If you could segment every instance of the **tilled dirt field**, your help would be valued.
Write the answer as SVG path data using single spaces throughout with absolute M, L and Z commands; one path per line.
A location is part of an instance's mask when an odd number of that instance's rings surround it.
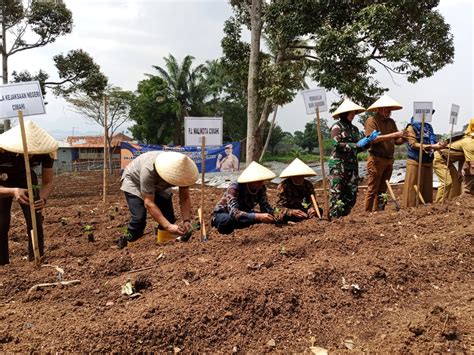
M 10 239 L 11 264 L 0 268 L 0 352 L 47 352 L 138 351 L 236 353 L 288 352 L 311 353 L 310 347 L 321 347 L 333 352 L 365 351 L 406 353 L 449 352 L 473 352 L 474 286 L 473 282 L 474 198 L 463 196 L 443 205 L 438 204 L 396 212 L 392 206 L 383 212 L 368 214 L 362 212 L 364 190 L 360 191 L 358 202 L 351 216 L 331 221 L 309 220 L 293 226 L 256 225 L 228 236 L 220 236 L 211 228 L 208 243 L 201 243 L 198 234 L 188 243 L 155 244 L 150 222 L 145 236 L 126 250 L 117 250 L 115 243 L 128 219 L 128 211 L 116 178 L 111 183 L 110 204 L 105 207 L 101 202 L 101 176 L 91 175 L 56 177 L 56 187 L 45 212 L 46 263 L 64 268 L 64 280 L 80 280 L 80 284 L 28 292 L 34 284 L 58 281 L 57 271 L 49 267 L 38 268 L 24 259 L 26 251 L 25 229 L 20 210 L 15 207 Z M 210 211 L 223 191 L 207 187 L 204 207 Z M 121 288 L 129 279 L 140 294 L 135 299 L 122 295 Z M 93 225 L 95 241 L 90 243 L 82 230 L 85 225 Z M 195 211 L 199 200 L 199 190 L 193 190 Z M 275 189 L 269 188 L 270 200 L 275 202 Z

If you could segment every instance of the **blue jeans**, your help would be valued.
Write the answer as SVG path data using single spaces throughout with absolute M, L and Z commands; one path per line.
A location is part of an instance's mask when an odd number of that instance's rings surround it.
M 215 213 L 213 218 L 210 224 L 216 228 L 217 228 L 218 232 L 222 234 L 228 234 L 232 233 L 235 229 L 239 229 L 248 227 L 253 224 L 258 222 L 239 222 L 235 220 L 228 213 L 222 212 L 218 212 L 220 213 Z
M 131 218 L 127 227 L 128 233 L 128 241 L 132 242 L 143 236 L 146 225 L 147 211 L 144 205 L 144 201 L 139 197 L 124 191 L 131 216 Z M 171 196 L 167 199 L 155 193 L 154 202 L 168 221 L 173 224 L 176 222 L 176 218 L 175 218 Z

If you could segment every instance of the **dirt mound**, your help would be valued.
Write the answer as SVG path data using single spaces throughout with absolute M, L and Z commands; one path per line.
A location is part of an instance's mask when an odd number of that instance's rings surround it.
M 55 195 L 49 200 L 45 216 L 47 263 L 64 268 L 63 280 L 81 280 L 78 285 L 28 291 L 35 284 L 58 281 L 58 271 L 49 267 L 38 268 L 24 260 L 26 244 L 20 210 L 15 208 L 10 240 L 11 264 L 0 268 L 0 350 L 6 352 L 106 351 L 233 352 L 241 353 L 282 352 L 309 352 L 312 345 L 336 351 L 419 352 L 471 352 L 473 310 L 472 257 L 474 202 L 472 197 L 460 197 L 443 205 L 433 205 L 396 212 L 390 207 L 387 211 L 370 214 L 362 213 L 363 191 L 352 215 L 331 222 L 313 220 L 282 227 L 259 225 L 221 237 L 211 230 L 209 243 L 201 243 L 197 235 L 188 243 L 174 243 L 157 246 L 149 223 L 145 237 L 122 252 L 116 249 L 115 241 L 120 235 L 128 217 L 125 201 L 118 190 L 118 180 L 112 181 L 111 204 L 105 208 L 101 203 L 100 175 L 57 177 Z M 220 197 L 222 190 L 207 188 L 205 205 L 208 212 Z M 95 242 L 90 242 L 82 230 L 85 225 L 93 225 Z M 122 294 L 122 288 L 130 280 L 132 296 Z M 275 201 L 275 189 L 269 189 L 271 200 Z M 193 190 L 194 201 L 198 201 L 198 190 Z

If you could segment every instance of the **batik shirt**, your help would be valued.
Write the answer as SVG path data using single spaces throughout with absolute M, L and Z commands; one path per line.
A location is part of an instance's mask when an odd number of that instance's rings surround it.
M 363 138 L 358 129 L 351 123 L 341 120 L 340 120 L 334 124 L 331 129 L 331 134 L 333 146 L 331 154 L 331 159 L 333 162 L 342 163 L 347 167 L 353 168 L 357 168 L 358 165 L 357 160 L 357 154 L 363 150 L 355 144 L 362 138 Z
M 258 203 L 260 207 L 260 212 L 273 214 L 274 210 L 268 202 L 265 185 L 263 186 L 254 194 L 249 191 L 247 184 L 232 183 L 228 188 L 219 202 L 216 206 L 213 212 L 214 214 L 219 213 L 229 213 L 232 218 L 233 219 L 240 222 L 253 222 L 255 219 L 255 213 L 254 209 Z
M 292 210 L 300 210 L 306 213 L 312 205 L 311 195 L 315 194 L 314 188 L 311 182 L 305 179 L 301 185 L 295 185 L 291 179 L 292 178 L 288 178 L 279 184 L 277 189 L 278 193 L 278 199 L 277 206 L 279 210 L 277 214 L 277 219 L 280 219 L 287 214 L 288 211 Z

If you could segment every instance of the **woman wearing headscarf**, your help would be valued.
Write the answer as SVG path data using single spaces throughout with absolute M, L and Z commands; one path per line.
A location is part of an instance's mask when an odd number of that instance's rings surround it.
M 463 183 L 462 184 L 462 193 L 474 195 L 474 118 L 472 118 L 469 123 L 466 129 L 465 133 L 464 138 L 451 144 L 451 150 L 462 151 L 464 155 L 465 161 L 462 168 Z
M 359 176 L 357 154 L 369 147 L 371 142 L 379 135 L 379 131 L 373 131 L 369 137 L 363 138 L 357 127 L 351 123 L 356 115 L 365 111 L 365 109 L 349 100 L 345 100 L 332 115 L 337 120 L 331 128 L 331 135 L 333 146 L 329 162 L 330 180 L 330 215 L 333 217 L 341 217 L 349 214 L 356 201 L 357 196 Z
M 238 178 L 236 183 L 232 183 L 228 188 L 214 209 L 212 216 L 211 225 L 217 229 L 222 234 L 231 234 L 235 229 L 244 228 L 256 223 L 275 223 L 274 210 L 268 201 L 266 192 L 265 181 L 275 178 L 276 176 L 272 171 L 253 161 L 241 174 Z M 259 205 L 259 211 L 255 211 L 256 205 Z
M 311 195 L 315 195 L 313 184 L 308 180 L 304 178 L 317 175 L 312 168 L 296 157 L 289 166 L 284 169 L 279 176 L 284 179 L 277 187 L 278 195 L 277 207 L 278 211 L 275 215 L 278 221 L 283 222 L 293 221 L 294 222 L 314 217 L 316 214 L 315 206 L 312 205 Z M 320 213 L 322 216 L 322 211 L 320 208 Z
M 402 204 L 403 207 L 412 207 L 416 205 L 416 192 L 414 188 L 418 180 L 419 157 L 421 133 L 421 122 L 415 122 L 412 117 L 411 123 L 407 125 L 406 129 L 408 133 L 408 143 L 407 141 L 408 154 L 406 166 L 406 173 L 403 191 Z M 444 148 L 446 145 L 443 143 L 438 143 L 432 127 L 430 123 L 425 123 L 423 133 L 423 147 L 420 185 L 418 188 L 425 202 L 428 203 L 433 203 L 433 167 L 434 151 Z
M 29 199 L 27 187 L 27 173 L 24 160 L 23 149 L 20 127 L 19 125 L 0 135 L 0 265 L 9 264 L 9 254 L 8 235 L 11 218 L 11 209 L 13 200 L 19 202 L 26 222 L 28 238 L 28 257 L 30 261 L 34 260 L 33 244 L 31 234 L 33 227 L 29 203 Z M 44 253 L 44 240 L 42 224 L 42 211 L 53 188 L 53 168 L 55 152 L 59 148 L 56 140 L 32 121 L 25 121 L 25 131 L 29 154 L 30 170 L 34 191 L 35 211 L 38 246 L 41 257 Z M 41 186 L 38 185 L 38 178 L 33 168 L 41 166 Z

